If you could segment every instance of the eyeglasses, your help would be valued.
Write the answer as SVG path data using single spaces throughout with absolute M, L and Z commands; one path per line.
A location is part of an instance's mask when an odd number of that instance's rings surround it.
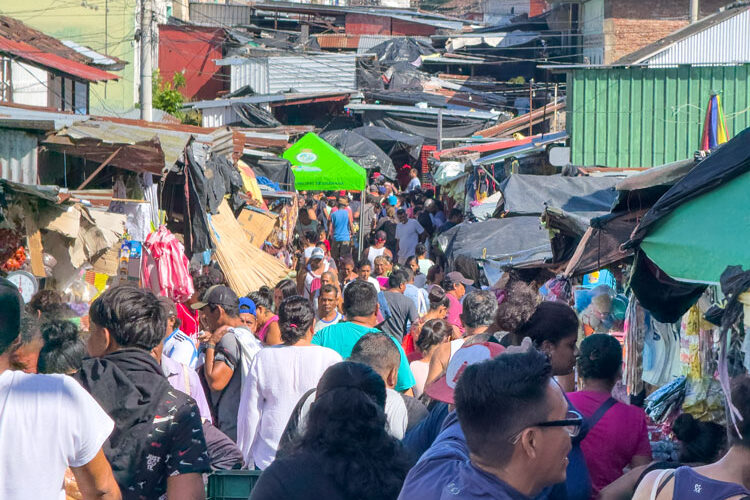
M 568 434 L 572 438 L 576 437 L 579 433 L 584 420 L 582 415 L 576 411 L 570 410 L 566 413 L 566 418 L 562 420 L 558 420 L 542 422 L 527 426 L 520 430 L 509 439 L 510 443 L 515 445 L 519 440 L 523 431 L 531 427 L 562 427 Z

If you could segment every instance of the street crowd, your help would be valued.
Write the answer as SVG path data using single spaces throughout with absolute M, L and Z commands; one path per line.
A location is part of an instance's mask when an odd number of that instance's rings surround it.
M 682 448 L 678 462 L 653 462 L 645 411 L 613 395 L 622 373 L 622 347 L 615 337 L 597 332 L 581 340 L 579 318 L 570 304 L 543 300 L 536 286 L 510 276 L 499 290 L 482 289 L 474 261 L 457 261 L 448 268 L 433 247 L 434 237 L 462 222 L 462 210 L 446 207 L 420 186 L 415 170 L 406 191 L 400 194 L 380 178 L 364 196 L 342 193 L 300 193 L 294 277 L 238 298 L 215 264 L 193 269 L 194 296 L 180 304 L 133 286 L 111 286 L 91 303 L 86 325 L 55 291 L 42 290 L 26 305 L 11 282 L 0 281 L 0 498 L 204 499 L 205 479 L 210 471 L 245 468 L 262 470 L 251 499 L 581 499 L 737 499 L 750 497 L 750 380 L 746 375 L 732 380 L 731 398 L 740 418 L 729 429 L 681 415 L 673 427 Z

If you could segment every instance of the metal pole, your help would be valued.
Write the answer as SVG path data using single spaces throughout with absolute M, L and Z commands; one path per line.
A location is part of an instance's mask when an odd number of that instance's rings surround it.
M 530 82 L 529 93 L 529 100 L 530 98 L 529 107 L 529 131 L 528 135 L 531 136 L 533 135 L 533 119 L 532 115 L 533 107 L 533 78 Z
M 359 241 L 357 262 L 359 262 L 362 256 L 364 237 L 364 217 L 366 205 L 366 186 L 365 189 L 361 192 L 360 209 L 359 235 Z
M 105 30 L 104 47 L 104 51 L 105 55 L 108 55 L 108 0 L 105 0 Z M 104 93 L 105 101 L 107 98 L 107 83 L 105 80 L 104 89 Z M 88 105 L 86 111 L 88 114 Z
M 699 18 L 699 0 L 691 0 L 690 9 L 690 20 L 691 24 L 697 22 Z
M 441 107 L 438 111 L 438 115 L 437 119 L 438 119 L 437 142 L 437 151 L 442 151 L 443 125 L 443 111 Z
M 559 84 L 555 83 L 554 88 L 554 102 L 553 100 L 554 108 L 554 132 L 558 132 L 557 131 L 558 109 L 556 105 L 557 104 L 558 96 L 558 85 Z
M 141 72 L 140 79 L 140 119 L 147 121 L 152 121 L 152 53 L 151 49 L 152 37 L 152 5 L 151 0 L 141 0 L 141 25 L 140 68 Z

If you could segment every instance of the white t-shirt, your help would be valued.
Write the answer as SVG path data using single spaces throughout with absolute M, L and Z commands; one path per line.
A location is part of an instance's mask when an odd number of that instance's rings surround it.
M 418 259 L 418 263 L 419 269 L 421 273 L 422 274 L 426 276 L 428 273 L 430 269 L 434 264 L 433 260 L 427 259 Z
M 416 247 L 419 242 L 419 237 L 425 230 L 416 219 L 407 219 L 407 223 L 397 223 L 396 235 L 399 245 L 398 257 L 399 263 L 403 263 L 407 258 L 414 255 Z
M 239 406 L 237 441 L 247 464 L 254 464 L 262 470 L 268 467 L 274 459 L 281 437 L 295 406 L 304 393 L 316 387 L 320 378 L 328 367 L 343 360 L 335 350 L 320 346 L 290 346 L 280 345 L 265 348 L 256 354 L 245 383 Z
M 67 467 L 80 467 L 92 461 L 114 428 L 114 423 L 89 393 L 73 379 L 64 375 L 40 375 L 8 370 L 0 374 L 0 450 L 0 496 L 3 500 L 54 499 L 64 500 L 63 479 Z
M 195 370 L 198 359 L 198 353 L 197 348 L 193 340 L 180 330 L 174 330 L 164 341 L 164 348 L 163 353 L 170 358 Z
M 429 362 L 425 362 L 421 360 L 411 361 L 410 366 L 411 370 L 416 382 L 414 388 L 413 386 L 414 396 L 418 398 L 423 394 L 429 370 Z
M 336 310 L 336 315 L 333 320 L 327 322 L 322 319 L 316 320 L 314 326 L 314 332 L 316 333 L 326 327 L 336 324 L 342 320 L 343 320 L 343 315 Z

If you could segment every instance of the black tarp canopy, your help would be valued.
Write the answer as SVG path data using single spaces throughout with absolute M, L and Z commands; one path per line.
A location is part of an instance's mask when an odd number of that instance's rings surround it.
M 513 174 L 499 185 L 504 197 L 499 203 L 499 211 L 508 215 L 528 215 L 541 214 L 547 206 L 558 208 L 566 212 L 575 214 L 584 218 L 590 218 L 602 215 L 609 212 L 617 195 L 613 186 L 621 179 L 610 177 L 571 177 L 559 175 L 546 176 L 542 175 Z
M 350 130 L 339 129 L 323 132 L 320 137 L 366 170 L 371 171 L 378 171 L 387 178 L 392 180 L 396 180 L 396 170 L 390 157 L 374 142 Z
M 437 241 L 451 264 L 458 256 L 465 256 L 480 260 L 489 260 L 500 266 L 541 263 L 552 257 L 548 231 L 541 227 L 538 216 L 526 216 L 490 220 L 474 223 L 464 222 L 440 235 Z
M 248 155 L 243 155 L 242 160 L 253 169 L 256 177 L 266 177 L 271 181 L 277 183 L 283 190 L 290 191 L 295 191 L 294 175 L 292 171 L 290 162 L 285 159 L 273 156 L 263 157 Z
M 422 137 L 389 129 L 384 127 L 374 126 L 364 126 L 353 129 L 352 131 L 359 135 L 368 139 L 373 142 L 389 156 L 395 155 L 401 152 L 405 152 L 410 157 L 416 160 L 420 158 L 421 148 L 425 141 Z
M 389 110 L 364 110 L 363 115 L 363 122 L 367 125 L 372 125 L 402 132 L 415 134 L 424 138 L 426 143 L 433 145 L 437 144 L 438 120 L 437 114 L 422 114 L 406 112 L 399 110 Z M 443 116 L 443 137 L 471 137 L 476 132 L 495 124 L 497 120 L 469 117 L 467 112 L 467 117 L 459 116 Z
M 438 52 L 428 43 L 417 39 L 405 37 L 390 38 L 366 51 L 370 54 L 375 54 L 379 62 L 386 65 L 401 62 L 415 62 L 423 55 L 430 55 Z

